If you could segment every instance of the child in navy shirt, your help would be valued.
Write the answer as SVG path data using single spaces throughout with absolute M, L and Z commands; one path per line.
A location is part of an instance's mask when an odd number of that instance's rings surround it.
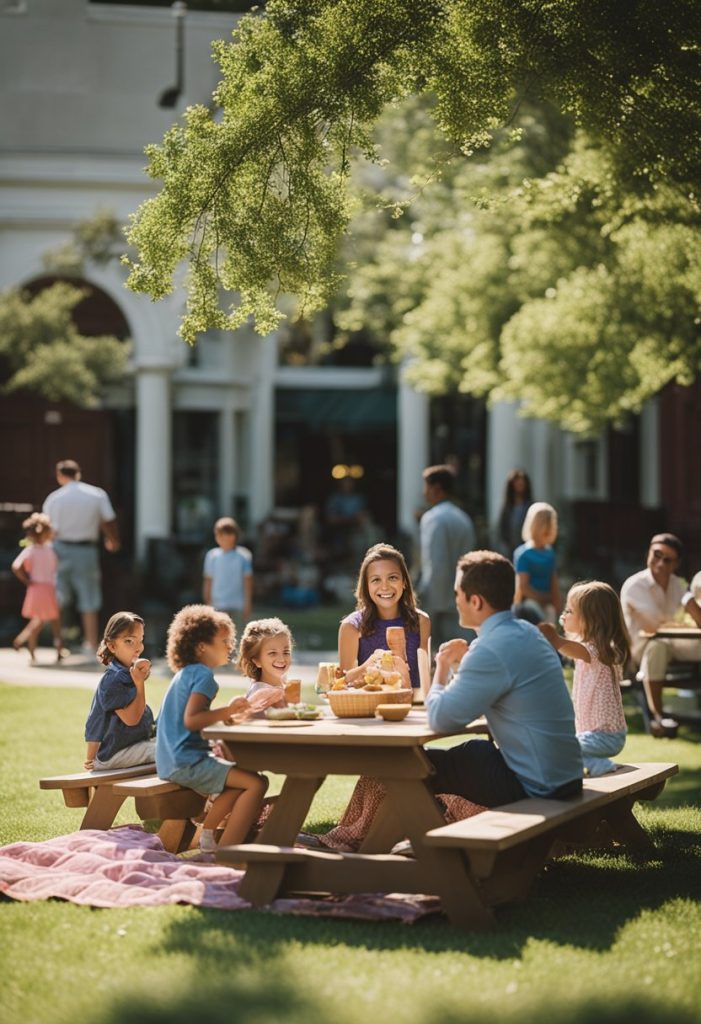
M 97 652 L 98 659 L 108 667 L 97 686 L 85 727 L 85 738 L 87 743 L 86 760 L 84 766 L 85 770 L 108 770 L 155 762 L 155 734 L 154 716 L 145 699 L 145 682 L 149 675 L 151 666 L 150 660 L 140 657 L 144 647 L 144 620 L 134 613 L 122 611 L 112 616 L 108 622 Z

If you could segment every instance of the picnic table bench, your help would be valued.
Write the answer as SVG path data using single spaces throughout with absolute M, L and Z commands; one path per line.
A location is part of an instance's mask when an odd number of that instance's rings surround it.
M 611 775 L 584 780 L 582 795 L 566 800 L 527 798 L 448 825 L 430 829 L 421 837 L 411 837 L 415 852 L 422 861 L 430 856 L 431 873 L 422 872 L 419 862 L 393 855 L 344 854 L 270 844 L 244 844 L 218 850 L 218 861 L 249 864 L 244 895 L 256 905 L 268 902 L 272 894 L 328 891 L 350 893 L 373 890 L 372 881 L 392 878 L 394 892 L 435 891 L 442 899 L 445 911 L 453 924 L 474 929 L 494 926 L 492 907 L 507 901 L 525 898 L 532 883 L 549 858 L 571 846 L 596 847 L 614 840 L 636 851 L 649 851 L 654 846 L 631 812 L 635 800 L 653 800 L 663 789 L 667 779 L 679 770 L 674 763 L 627 764 Z M 456 857 L 463 863 L 463 872 L 456 871 Z M 429 883 L 429 890 L 416 887 Z M 443 883 L 451 879 L 452 888 Z
M 141 819 L 157 819 L 160 823 L 158 834 L 165 849 L 173 853 L 178 853 L 189 848 L 198 827 L 191 819 L 202 814 L 206 801 L 205 797 L 193 790 L 154 775 L 148 777 L 136 778 L 119 782 L 114 787 L 115 794 L 123 800 L 134 796 L 136 811 Z
M 43 778 L 38 782 L 42 790 L 62 790 L 65 806 L 72 808 L 86 808 L 79 829 L 109 829 L 127 796 L 114 791 L 115 784 L 126 780 L 155 775 L 155 765 L 147 764 L 134 767 L 101 771 L 87 771 Z
M 112 826 L 117 814 L 127 798 L 134 796 L 137 814 L 143 819 L 156 819 L 161 822 L 158 834 L 166 850 L 176 853 L 188 848 L 196 830 L 196 826 L 190 819 L 202 813 L 206 798 L 192 790 L 159 778 L 155 773 L 155 764 L 147 764 L 133 767 L 100 772 L 83 772 L 40 779 L 40 788 L 46 790 L 61 789 L 67 807 L 87 808 L 79 828 L 105 830 Z
M 632 808 L 636 800 L 652 800 L 661 792 L 668 778 L 678 772 L 678 765 L 671 763 L 625 764 L 614 773 L 584 780 L 582 795 L 565 800 L 528 798 L 428 831 L 423 842 L 438 850 L 459 850 L 467 858 L 471 875 L 475 879 L 485 907 L 525 898 L 532 882 L 549 857 L 576 847 L 590 848 L 617 842 L 638 853 L 654 850 L 654 844 L 633 815 Z

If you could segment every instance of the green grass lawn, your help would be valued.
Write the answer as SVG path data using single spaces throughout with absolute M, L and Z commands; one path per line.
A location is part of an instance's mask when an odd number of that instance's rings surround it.
M 659 856 L 641 864 L 622 854 L 569 857 L 548 866 L 525 903 L 499 909 L 497 930 L 488 934 L 461 932 L 437 917 L 411 926 L 284 917 L 262 912 L 205 911 L 190 907 L 96 910 L 60 902 L 30 903 L 0 902 L 0 948 L 4 949 L 0 985 L 0 1018 L 4 1024 L 116 1024 L 126 1023 L 270 1024 L 282 1020 L 303 1024 L 368 1024 L 376 1019 L 411 1024 L 501 1023 L 638 1024 L 701 1022 L 701 912 L 696 901 L 701 892 L 701 735 L 682 730 L 675 741 L 655 741 L 635 731 L 635 718 L 624 756 L 631 761 L 678 761 L 681 770 L 654 804 L 639 805 L 638 816 L 657 842 Z M 86 691 L 0 686 L 0 843 L 48 838 L 75 830 L 82 811 L 63 807 L 60 793 L 38 790 L 38 777 L 79 769 L 83 758 L 82 729 L 90 694 Z M 314 804 L 311 827 L 324 828 L 340 815 L 352 780 L 329 779 Z M 165 684 L 149 683 L 149 700 L 157 708 Z M 134 820 L 129 808 L 117 820 Z

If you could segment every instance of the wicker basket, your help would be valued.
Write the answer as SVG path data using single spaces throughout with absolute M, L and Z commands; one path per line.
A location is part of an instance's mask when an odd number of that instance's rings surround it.
M 376 707 L 380 704 L 395 703 L 402 704 L 411 703 L 412 697 L 412 689 L 401 689 L 374 691 L 357 690 L 329 691 L 327 695 L 329 706 L 336 717 L 374 717 Z

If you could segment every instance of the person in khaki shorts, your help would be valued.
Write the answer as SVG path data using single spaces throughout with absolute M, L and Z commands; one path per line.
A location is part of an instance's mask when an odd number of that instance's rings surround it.
M 674 619 L 683 608 L 701 628 L 701 607 L 683 579 L 676 574 L 684 555 L 681 539 L 670 533 L 661 533 L 652 537 L 647 554 L 647 568 L 626 579 L 621 590 L 621 600 L 625 621 L 630 635 L 632 658 L 641 673 L 651 717 L 650 727 L 652 735 L 659 737 L 675 733 L 678 724 L 675 720 L 663 717 L 662 696 L 667 669 L 670 661 L 701 661 L 701 642 L 694 641 L 643 637 L 640 632 L 654 633 L 661 625 Z

